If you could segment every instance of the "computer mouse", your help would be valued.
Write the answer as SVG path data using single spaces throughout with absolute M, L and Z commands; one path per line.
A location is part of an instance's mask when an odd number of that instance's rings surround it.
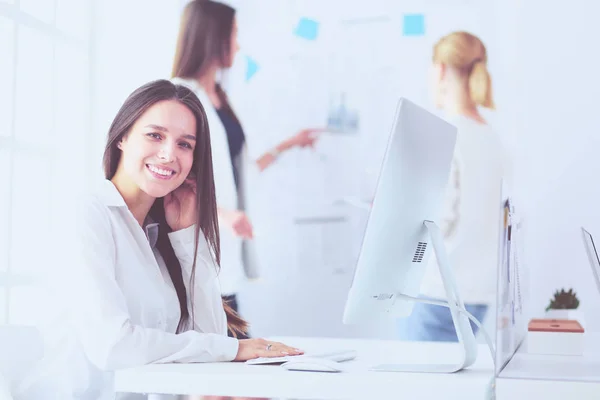
M 326 372 L 343 372 L 343 367 L 339 362 L 326 359 L 322 358 L 310 357 L 299 357 L 284 363 L 280 366 L 288 370 L 303 371 Z

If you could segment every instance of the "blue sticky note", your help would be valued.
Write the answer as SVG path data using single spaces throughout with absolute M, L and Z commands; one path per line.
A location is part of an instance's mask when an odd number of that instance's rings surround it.
M 403 17 L 403 36 L 423 36 L 425 33 L 425 16 L 422 14 L 405 14 Z
M 319 24 L 317 21 L 307 18 L 303 17 L 299 21 L 295 29 L 294 34 L 304 39 L 310 40 L 314 40 L 318 37 Z
M 258 64 L 250 57 L 246 56 L 246 81 L 250 80 L 257 72 L 259 68 Z

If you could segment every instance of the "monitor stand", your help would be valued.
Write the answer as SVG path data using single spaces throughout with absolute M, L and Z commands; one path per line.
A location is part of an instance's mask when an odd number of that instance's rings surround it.
M 468 318 L 465 314 L 465 309 L 464 304 L 459 296 L 458 289 L 445 247 L 441 231 L 437 225 L 431 221 L 423 221 L 429 232 L 438 263 L 440 273 L 447 297 L 449 307 L 461 350 L 461 355 L 459 360 L 452 364 L 387 364 L 374 366 L 370 369 L 377 371 L 408 372 L 437 373 L 453 373 L 468 367 L 474 363 L 477 357 L 477 343 Z M 414 301 L 419 301 L 419 299 L 408 296 L 404 297 Z M 405 295 L 398 294 L 399 299 Z

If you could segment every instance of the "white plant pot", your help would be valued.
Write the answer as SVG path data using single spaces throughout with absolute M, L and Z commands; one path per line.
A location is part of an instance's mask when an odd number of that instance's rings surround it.
M 582 310 L 576 309 L 552 309 L 545 312 L 545 318 L 550 319 L 560 319 L 575 320 L 579 322 L 583 326 L 585 326 L 585 322 L 584 317 Z

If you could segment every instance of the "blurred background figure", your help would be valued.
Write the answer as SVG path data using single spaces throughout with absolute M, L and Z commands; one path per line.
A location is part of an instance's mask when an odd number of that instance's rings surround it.
M 218 79 L 223 71 L 232 67 L 238 49 L 236 11 L 227 4 L 206 0 L 194 0 L 187 4 L 183 12 L 172 73 L 173 81 L 189 86 L 200 99 L 207 113 L 210 130 L 217 196 L 221 241 L 222 267 L 220 278 L 223 297 L 235 311 L 239 311 L 237 293 L 245 278 L 255 278 L 259 276 L 256 253 L 252 241 L 254 235 L 252 223 L 246 212 L 247 186 L 247 175 L 252 172 L 261 172 L 273 164 L 282 153 L 297 147 L 313 147 L 318 129 L 305 129 L 283 141 L 255 160 L 250 160 L 247 152 L 246 135 L 233 107 Z
M 444 112 L 446 119 L 457 127 L 457 140 L 441 223 L 449 256 L 461 297 L 468 311 L 481 321 L 486 317 L 491 305 L 495 302 L 497 265 L 497 250 L 499 226 L 499 206 L 501 199 L 501 180 L 508 178 L 509 160 L 498 135 L 488 124 L 481 114 L 479 107 L 495 109 L 492 93 L 492 81 L 487 68 L 488 55 L 485 46 L 479 38 L 467 32 L 457 31 L 442 37 L 434 46 L 431 73 L 431 82 L 435 104 Z M 400 337 L 406 340 L 433 341 L 458 341 L 449 308 L 434 305 L 416 304 L 412 316 L 401 320 Z M 436 258 L 432 257 L 427 269 L 422 286 L 422 296 L 445 300 L 446 295 L 440 276 Z M 478 328 L 472 324 L 476 333 Z

